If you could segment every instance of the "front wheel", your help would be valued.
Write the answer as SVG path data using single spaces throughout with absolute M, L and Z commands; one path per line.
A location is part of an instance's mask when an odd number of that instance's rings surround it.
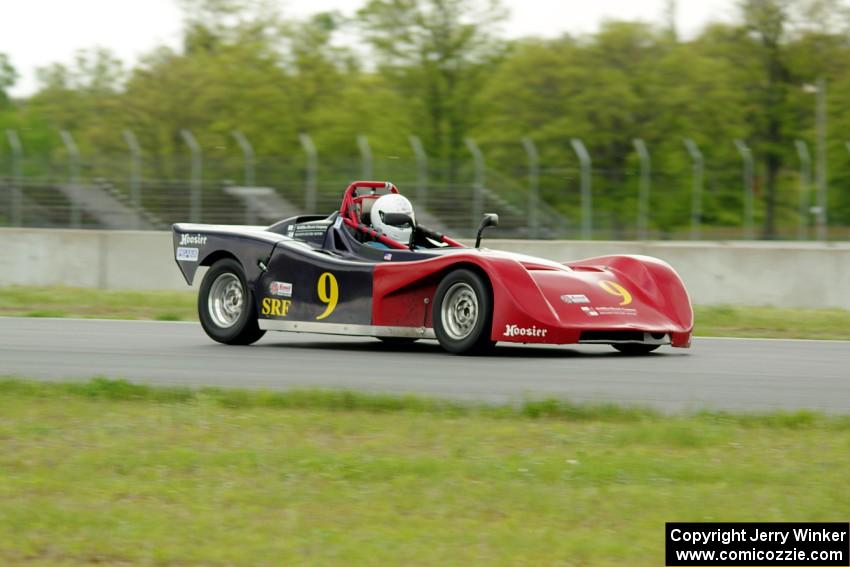
M 490 338 L 492 322 L 493 302 L 489 287 L 483 278 L 475 272 L 465 269 L 458 269 L 444 277 L 436 291 L 432 314 L 435 334 L 442 348 L 454 354 L 468 354 L 485 352 L 491 349 L 495 343 Z
M 198 311 L 201 324 L 207 335 L 217 342 L 234 345 L 246 345 L 254 343 L 266 333 L 258 327 L 257 313 L 240 264 L 232 259 L 222 259 L 215 263 L 207 272 L 200 287 L 198 299 Z

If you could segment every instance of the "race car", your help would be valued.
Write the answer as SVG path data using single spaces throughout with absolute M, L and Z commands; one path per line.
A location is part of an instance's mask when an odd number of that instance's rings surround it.
M 200 322 L 208 337 L 223 344 L 244 345 L 255 343 L 268 330 L 375 337 L 389 343 L 403 344 L 421 339 L 436 339 L 444 350 L 458 354 L 483 353 L 499 342 L 542 344 L 608 344 L 626 354 L 646 354 L 664 345 L 689 348 L 694 321 L 691 302 L 681 279 L 667 263 L 649 256 L 611 255 L 564 263 L 480 247 L 483 230 L 498 223 L 496 214 L 484 215 L 474 248 L 420 225 L 393 184 L 381 181 L 357 181 L 346 187 L 339 210 L 329 215 L 301 215 L 265 227 L 177 223 L 172 226 L 175 260 L 190 286 L 200 265 L 208 267 L 199 289 L 198 308 Z M 385 201 L 403 208 L 378 210 Z

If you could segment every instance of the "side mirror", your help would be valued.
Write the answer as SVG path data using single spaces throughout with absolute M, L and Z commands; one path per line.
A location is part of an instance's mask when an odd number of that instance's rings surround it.
M 489 227 L 498 226 L 499 222 L 499 218 L 498 214 L 492 213 L 486 213 L 483 217 L 481 222 L 478 228 L 476 237 L 475 248 L 479 248 L 484 230 Z

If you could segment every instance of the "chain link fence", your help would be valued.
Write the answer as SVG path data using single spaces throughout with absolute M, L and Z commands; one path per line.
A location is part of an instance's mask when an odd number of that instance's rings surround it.
M 371 173 L 371 178 L 392 181 L 414 202 L 420 222 L 465 238 L 472 235 L 482 212 L 498 212 L 501 224 L 489 234 L 495 237 L 525 238 L 662 239 L 743 239 L 758 236 L 764 217 L 762 187 L 752 181 L 754 230 L 747 225 L 747 189 L 740 169 L 715 169 L 705 166 L 698 180 L 689 166 L 678 171 L 616 170 L 600 168 L 523 166 L 508 164 L 493 165 L 471 159 L 453 167 L 434 159 L 424 163 L 415 157 L 340 157 L 309 160 L 304 154 L 296 156 L 191 156 L 106 155 L 80 160 L 69 153 L 58 158 L 5 156 L 0 175 L 0 225 L 53 228 L 164 229 L 176 222 L 200 222 L 214 224 L 269 224 L 286 216 L 305 213 L 330 213 L 338 207 L 343 190 L 352 181 Z M 813 239 L 818 213 L 812 190 L 795 179 L 789 179 L 776 202 L 777 237 L 784 239 Z M 834 172 L 830 181 L 835 192 L 850 184 L 850 172 Z M 848 226 L 829 226 L 829 239 L 847 239 L 850 235 Z

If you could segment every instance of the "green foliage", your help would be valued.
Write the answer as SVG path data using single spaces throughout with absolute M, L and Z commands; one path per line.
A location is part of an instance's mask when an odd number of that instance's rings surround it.
M 28 159 L 24 174 L 50 174 L 51 164 L 65 156 L 56 129 L 72 131 L 84 155 L 102 157 L 90 166 L 92 176 L 122 177 L 126 147 L 120 131 L 133 129 L 143 147 L 146 178 L 173 179 L 185 176 L 188 153 L 178 131 L 190 128 L 204 148 L 206 176 L 217 181 L 239 175 L 238 152 L 231 131 L 240 129 L 251 142 L 265 167 L 302 162 L 298 133 L 310 132 L 317 144 L 322 164 L 357 155 L 356 135 L 367 134 L 377 160 L 410 159 L 409 134 L 418 134 L 431 158 L 433 180 L 461 185 L 468 176 L 464 137 L 475 137 L 490 164 L 509 180 L 498 189 L 508 194 L 523 189 L 526 163 L 520 140 L 528 135 L 541 152 L 543 199 L 569 218 L 579 218 L 577 162 L 569 140 L 581 137 L 593 157 L 596 223 L 624 237 L 634 224 L 638 178 L 633 138 L 644 139 L 652 155 L 651 229 L 659 234 L 673 234 L 687 226 L 692 165 L 681 140 L 692 137 L 706 157 L 705 225 L 740 227 L 743 208 L 741 160 L 732 141 L 745 140 L 756 156 L 756 218 L 769 238 L 778 231 L 794 234 L 801 192 L 795 139 L 805 140 L 814 154 L 814 97 L 802 88 L 823 76 L 828 86 L 830 222 L 850 224 L 850 169 L 844 134 L 850 127 L 850 115 L 842 111 L 850 100 L 850 44 L 845 33 L 850 26 L 847 7 L 839 0 L 742 0 L 738 22 L 708 25 L 694 39 L 680 40 L 668 25 L 606 21 L 597 33 L 575 37 L 502 39 L 498 29 L 506 14 L 497 0 L 367 0 L 352 19 L 330 11 L 299 22 L 282 16 L 271 2 L 260 0 L 182 0 L 186 21 L 181 49 L 157 48 L 128 70 L 108 50 L 82 51 L 71 65 L 51 65 L 39 71 L 40 88 L 31 98 L 9 102 L 5 94 L 17 75 L 7 58 L 0 53 L 0 127 L 20 130 Z
M 507 15 L 497 0 L 370 0 L 358 14 L 363 32 L 378 54 L 382 72 L 392 78 L 394 88 L 414 102 L 410 110 L 422 126 L 424 145 L 433 156 L 448 159 L 448 181 L 454 180 L 466 137 L 470 132 L 475 114 L 475 96 L 486 80 L 486 75 L 501 51 L 501 44 L 493 35 L 494 27 Z
M 0 53 L 0 111 L 8 102 L 8 96 L 7 92 L 10 87 L 14 86 L 18 76 L 7 55 Z

